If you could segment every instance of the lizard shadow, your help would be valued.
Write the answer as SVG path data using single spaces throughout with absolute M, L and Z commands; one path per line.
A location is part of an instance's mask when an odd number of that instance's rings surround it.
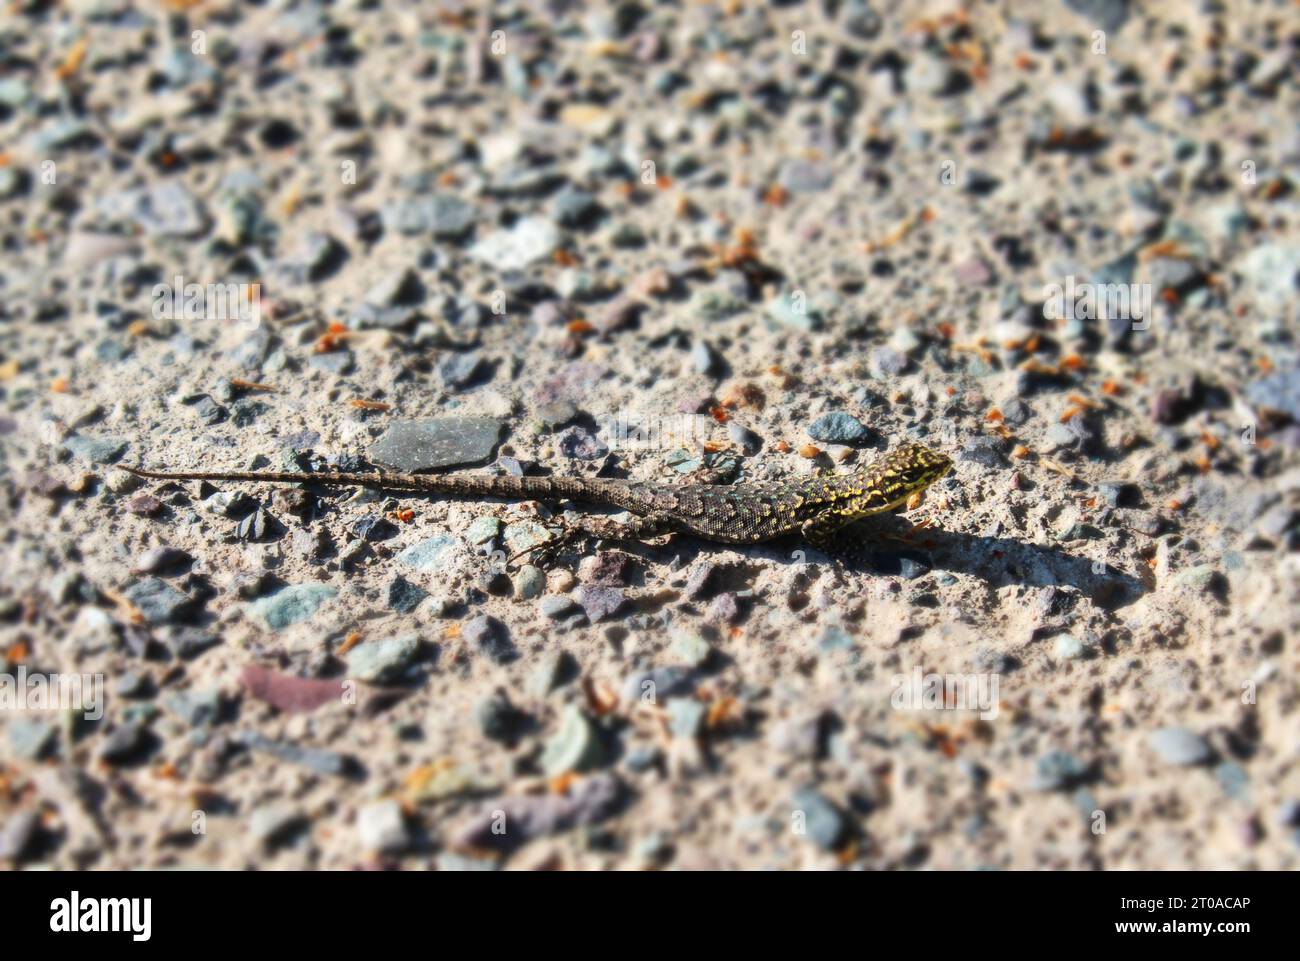
M 945 571 L 979 578 L 995 588 L 1018 584 L 1033 587 L 1072 587 L 1107 611 L 1131 605 L 1151 589 L 1148 581 L 1099 560 L 1080 556 L 1050 545 L 1036 544 L 1010 537 L 979 535 L 933 528 L 918 528 L 899 515 L 882 515 L 851 524 L 842 529 L 822 556 L 851 570 L 882 576 L 919 577 L 931 571 Z M 742 549 L 754 557 L 763 557 L 785 565 L 800 565 L 819 554 L 795 537 Z M 679 548 L 679 563 L 688 564 L 710 547 L 689 537 Z M 789 550 L 776 546 L 788 540 Z
M 1104 609 L 1113 610 L 1134 603 L 1150 589 L 1141 578 L 1101 561 L 1077 555 L 1053 546 L 1036 544 L 1013 538 L 971 534 L 934 528 L 915 529 L 905 518 L 889 515 L 849 525 L 841 535 L 858 543 L 854 567 L 880 573 L 898 573 L 908 558 L 935 569 L 978 577 L 996 588 L 1016 584 L 1037 587 L 1072 587 Z M 878 541 L 881 537 L 898 540 L 898 548 L 862 549 L 861 540 Z

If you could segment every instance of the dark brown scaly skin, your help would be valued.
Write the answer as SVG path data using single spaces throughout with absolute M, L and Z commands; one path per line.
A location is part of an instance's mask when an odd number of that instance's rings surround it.
M 663 485 L 625 480 L 540 477 L 319 472 L 309 473 L 251 471 L 165 472 L 123 467 L 132 474 L 150 479 L 306 483 L 464 497 L 551 500 L 563 499 L 621 508 L 637 516 L 633 521 L 621 524 L 606 518 L 585 518 L 579 532 L 614 539 L 643 540 L 672 532 L 689 533 L 710 541 L 737 544 L 761 543 L 791 533 L 799 533 L 816 546 L 825 547 L 839 528 L 860 518 L 900 509 L 951 470 L 952 460 L 917 443 L 895 449 L 858 472 L 781 482 L 730 485 L 706 484 Z

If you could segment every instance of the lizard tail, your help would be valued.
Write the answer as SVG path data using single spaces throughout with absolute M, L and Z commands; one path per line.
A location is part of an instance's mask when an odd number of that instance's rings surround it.
M 352 472 L 200 471 L 167 472 L 117 465 L 120 469 L 142 478 L 164 480 L 238 481 L 265 483 L 317 484 L 334 487 L 361 487 L 374 489 L 472 497 L 496 497 L 520 499 L 553 499 L 566 498 L 587 502 L 610 503 L 609 496 L 617 496 L 612 486 L 600 480 L 558 477 L 494 475 L 415 474 L 372 472 Z

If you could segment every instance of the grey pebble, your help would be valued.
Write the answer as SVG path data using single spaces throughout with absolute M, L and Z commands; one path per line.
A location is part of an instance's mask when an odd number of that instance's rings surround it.
M 1064 751 L 1052 751 L 1041 756 L 1036 763 L 1035 772 L 1031 785 L 1035 790 L 1044 791 L 1064 790 L 1076 787 L 1087 778 L 1090 772 L 1089 766 L 1074 754 Z
M 1061 634 L 1054 639 L 1054 649 L 1056 657 L 1060 659 L 1083 659 L 1089 651 L 1088 647 L 1072 635 L 1068 634 Z
M 347 256 L 347 250 L 330 234 L 320 231 L 310 231 L 306 235 L 294 259 L 301 266 L 306 278 L 311 281 L 316 282 L 332 274 Z
M 878 347 L 871 352 L 869 362 L 873 374 L 880 379 L 886 379 L 899 376 L 907 371 L 911 363 L 907 354 L 889 347 Z
M 558 401 L 547 404 L 539 405 L 535 412 L 544 425 L 552 429 L 563 426 L 575 418 L 578 413 L 578 408 L 573 403 L 566 401 Z
M 822 312 L 807 302 L 802 292 L 788 291 L 779 294 L 766 304 L 765 315 L 778 326 L 805 332 L 815 331 L 822 326 L 824 318 Z M 739 301 L 736 310 L 743 309 L 745 305 L 743 301 Z
M 281 527 L 274 517 L 260 505 L 255 511 L 243 518 L 238 525 L 237 533 L 240 540 L 252 542 L 259 542 L 274 538 Z
M 443 194 L 435 194 L 427 196 L 408 198 L 385 207 L 383 217 L 386 227 L 398 233 L 409 236 L 427 234 L 443 240 L 460 240 L 472 231 L 478 216 L 477 210 L 470 204 L 453 195 Z
M 346 350 L 336 350 L 331 352 L 314 354 L 309 358 L 308 363 L 312 368 L 340 376 L 350 373 L 356 367 L 352 354 Z
M 692 364 L 697 373 L 704 375 L 711 375 L 717 372 L 719 368 L 719 358 L 707 342 L 702 339 L 695 339 L 692 345 L 690 353 Z
M 724 592 L 717 595 L 710 604 L 705 616 L 706 623 L 722 625 L 733 624 L 739 620 L 741 612 L 737 596 L 732 592 Z
M 628 750 L 623 760 L 623 765 L 626 769 L 635 773 L 640 773 L 656 767 L 662 759 L 663 753 L 657 746 L 649 744 L 637 744 Z
M 336 596 L 337 592 L 327 585 L 315 583 L 289 585 L 271 595 L 248 604 L 248 614 L 261 621 L 272 630 L 279 630 L 309 618 L 325 603 Z
M 192 556 L 184 550 L 168 546 L 160 546 L 146 551 L 137 557 L 134 566 L 137 572 L 151 574 L 182 573 L 193 561 Z
M 992 468 L 1001 468 L 1007 466 L 1007 461 L 1004 453 L 1005 443 L 997 437 L 983 436 L 972 439 L 962 447 L 960 454 L 961 459 L 971 461 L 981 466 Z
M 802 815 L 798 823 L 806 834 L 817 846 L 826 851 L 836 851 L 846 839 L 849 829 L 849 825 L 842 811 L 813 787 L 804 787 L 795 792 L 791 799 L 792 814 Z
M 585 772 L 597 767 L 603 762 L 604 752 L 597 729 L 576 704 L 569 704 L 561 715 L 558 730 L 548 741 L 541 756 L 540 765 L 548 778 L 571 772 Z
M 570 185 L 558 192 L 552 200 L 552 213 L 556 221 L 563 227 L 578 227 L 588 225 L 600 211 L 600 207 L 593 195 L 585 191 Z
M 369 543 L 385 541 L 397 535 L 399 529 L 392 522 L 382 517 L 371 515 L 360 519 L 353 524 L 351 530 L 354 536 Z
M 513 595 L 520 600 L 530 600 L 539 596 L 544 592 L 546 585 L 546 576 L 540 569 L 533 565 L 523 565 L 515 575 L 513 581 Z
M 122 457 L 128 446 L 128 442 L 119 438 L 72 435 L 64 440 L 63 447 L 76 456 L 91 464 L 102 465 L 112 464 Z
M 220 691 L 216 689 L 192 690 L 174 692 L 161 699 L 161 705 L 191 727 L 201 727 L 213 725 L 219 718 L 223 707 Z
M 448 534 L 440 534 L 420 541 L 404 549 L 397 557 L 398 561 L 416 569 L 430 571 L 440 570 L 447 563 L 449 555 L 459 546 L 456 538 Z
M 39 810 L 24 810 L 11 815 L 0 829 L 0 861 L 17 861 L 22 859 L 39 831 L 41 817 Z
M 783 165 L 778 175 L 778 183 L 791 193 L 800 194 L 815 193 L 823 191 L 831 187 L 834 181 L 834 170 L 828 162 L 799 159 L 791 159 Z
M 562 242 L 561 232 L 554 222 L 541 216 L 523 217 L 512 226 L 492 232 L 470 248 L 470 256 L 497 271 L 523 270 L 535 263 L 548 259 Z
M 276 741 L 259 732 L 250 730 L 241 733 L 237 740 L 250 750 L 269 755 L 287 763 L 303 767 L 320 774 L 342 777 L 350 775 L 355 769 L 355 764 L 347 756 L 328 750 L 301 746 L 290 742 Z
M 708 662 L 712 655 L 712 649 L 708 641 L 696 633 L 684 632 L 676 636 L 670 646 L 671 653 L 685 664 L 694 668 L 702 667 Z
M 582 607 L 589 620 L 594 623 L 614 617 L 623 607 L 626 599 L 624 591 L 616 587 L 596 585 L 586 585 L 575 591 L 575 598 Z
M 130 762 L 137 759 L 149 742 L 148 729 L 140 722 L 131 722 L 120 725 L 106 737 L 98 752 L 98 757 L 107 763 L 116 765 Z
M 1184 727 L 1163 727 L 1148 734 L 1148 744 L 1165 763 L 1180 766 L 1194 766 L 1207 763 L 1213 758 L 1214 753 L 1208 742 L 1200 735 Z
M 552 595 L 544 598 L 539 606 L 542 615 L 550 619 L 559 619 L 565 616 L 575 609 L 576 603 L 572 598 L 566 595 Z
M 504 690 L 498 689 L 478 703 L 475 708 L 475 715 L 483 735 L 491 741 L 508 742 L 518 734 L 527 716 L 513 705 Z
M 488 542 L 497 537 L 501 529 L 501 523 L 498 517 L 489 515 L 475 519 L 466 530 L 464 535 L 467 542 L 473 545 L 480 545 Z
M 1259 245 L 1237 261 L 1237 268 L 1242 274 L 1244 289 L 1248 291 L 1262 313 L 1282 313 L 1293 303 L 1296 293 L 1297 277 L 1300 273 L 1300 244 L 1269 243 Z
M 621 689 L 621 704 L 631 705 L 638 701 L 654 704 L 663 702 L 670 698 L 689 695 L 694 689 L 693 670 L 684 666 L 674 665 L 634 672 L 626 677 Z
M 404 814 L 398 801 L 394 799 L 384 799 L 364 805 L 357 812 L 357 833 L 362 848 L 368 852 L 387 853 L 401 852 L 409 843 L 409 835 Z
M 417 608 L 423 600 L 429 596 L 424 589 L 410 582 L 400 575 L 396 575 L 389 583 L 387 591 L 387 601 L 389 608 L 402 614 L 408 614 Z
M 1228 796 L 1238 800 L 1249 800 L 1250 781 L 1249 774 L 1240 764 L 1230 761 L 1223 761 L 1215 767 L 1214 775 L 1220 786 Z
M 189 660 L 221 642 L 220 636 L 198 627 L 190 626 L 181 626 L 167 629 L 161 633 L 161 639 L 164 645 L 173 655 L 182 660 Z
M 348 654 L 348 668 L 350 676 L 367 683 L 383 683 L 395 680 L 411 665 L 419 654 L 421 643 L 419 635 L 406 635 L 398 637 L 365 642 L 352 649 Z
M 99 206 L 112 216 L 124 216 L 134 221 L 146 234 L 164 237 L 193 238 L 206 232 L 210 221 L 203 204 L 178 180 L 167 179 L 156 185 L 105 197 Z
M 450 353 L 438 366 L 438 372 L 445 386 L 452 391 L 461 391 L 471 386 L 484 377 L 489 367 L 483 355 L 475 351 L 462 353 Z
M 464 623 L 461 636 L 473 647 L 486 655 L 496 664 L 506 664 L 518 657 L 518 653 L 504 624 L 489 615 L 480 615 Z
M 57 730 L 54 725 L 37 719 L 19 717 L 10 721 L 8 725 L 7 738 L 9 745 L 15 756 L 30 761 L 40 760 L 53 744 Z
M 581 826 L 596 824 L 612 815 L 622 803 L 623 787 L 618 778 L 609 772 L 596 772 L 573 785 L 567 795 L 513 795 L 487 801 L 451 836 L 455 847 L 492 851 L 510 851 L 534 839 Z M 498 830 L 501 823 L 508 825 L 505 833 Z
M 186 620 L 193 611 L 196 602 L 190 597 L 161 579 L 151 577 L 138 580 L 124 590 L 123 594 L 142 614 L 146 622 L 152 625 L 168 624 Z
M 374 308 L 383 309 L 403 305 L 411 305 L 419 302 L 423 299 L 424 289 L 417 273 L 412 268 L 406 268 L 389 273 L 368 290 L 364 297 L 365 302 Z
M 114 694 L 120 697 L 129 698 L 147 697 L 152 689 L 152 682 L 148 674 L 134 671 L 126 671 L 117 678 L 113 688 Z
M 256 807 L 250 814 L 248 820 L 248 829 L 250 837 L 258 844 L 271 847 L 283 840 L 306 820 L 301 810 L 295 805 L 289 802 L 270 802 Z
M 731 441 L 741 449 L 748 457 L 762 449 L 763 439 L 753 431 L 745 427 L 738 422 L 733 420 L 728 425 L 728 435 Z
M 668 702 L 668 718 L 670 731 L 675 738 L 690 739 L 697 737 L 702 733 L 708 706 L 703 702 L 694 699 L 678 698 Z
M 531 673 L 527 682 L 527 693 L 534 698 L 543 699 L 576 676 L 578 672 L 578 666 L 573 656 L 565 651 L 552 649 L 543 653 L 536 667 Z
M 1246 387 L 1245 394 L 1248 401 L 1257 409 L 1282 413 L 1294 421 L 1300 421 L 1300 365 L 1276 372 L 1251 383 Z

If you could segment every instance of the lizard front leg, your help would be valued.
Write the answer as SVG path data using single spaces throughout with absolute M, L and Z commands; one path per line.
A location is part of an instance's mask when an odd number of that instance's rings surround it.
M 851 566 L 856 566 L 868 561 L 872 555 L 872 541 L 877 538 L 851 522 L 838 518 L 809 520 L 801 527 L 800 532 L 804 539 L 818 550 L 839 562 Z
M 884 517 L 872 518 L 876 523 L 865 523 L 861 521 L 808 522 L 801 531 L 804 537 L 819 550 L 846 566 L 881 573 L 888 573 L 899 557 L 905 556 L 925 564 L 928 570 L 931 566 L 926 548 L 910 538 L 914 528 L 900 529 L 901 524 L 889 524 Z M 895 515 L 890 515 L 889 520 L 902 521 Z
M 810 545 L 826 554 L 835 554 L 839 552 L 839 534 L 845 523 L 837 518 L 830 520 L 822 518 L 805 521 L 800 528 L 800 534 Z

